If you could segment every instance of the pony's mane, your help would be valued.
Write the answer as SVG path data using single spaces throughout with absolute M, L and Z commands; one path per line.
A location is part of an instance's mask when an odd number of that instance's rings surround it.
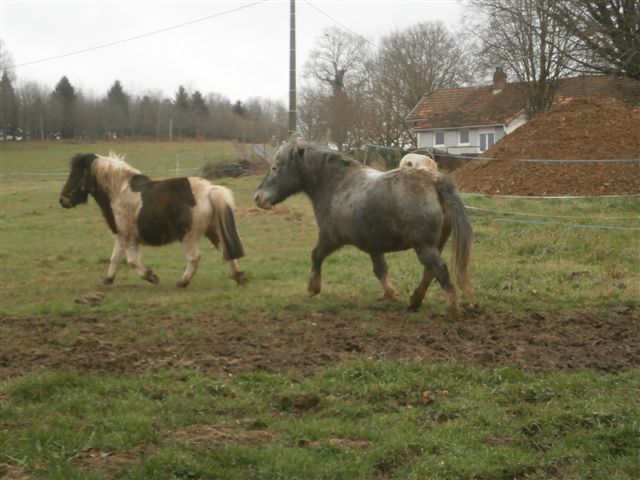
M 131 177 L 141 172 L 124 161 L 124 155 L 119 155 L 113 152 L 109 152 L 108 156 L 95 155 L 98 156 L 92 165 L 92 169 L 97 181 L 108 193 L 115 194 L 120 191 L 124 183 L 128 181 Z
M 338 151 L 329 149 L 310 141 L 304 140 L 298 138 L 281 146 L 276 153 L 275 157 L 282 156 L 286 158 L 290 156 L 298 156 L 293 150 L 300 148 L 304 149 L 304 159 L 317 164 L 321 164 L 338 163 L 344 166 L 354 167 L 355 166 L 361 167 L 362 165 L 357 161 L 346 156 L 342 153 Z

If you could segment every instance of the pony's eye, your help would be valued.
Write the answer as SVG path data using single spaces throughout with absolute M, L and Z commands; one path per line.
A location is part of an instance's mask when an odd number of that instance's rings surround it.
M 278 167 L 274 165 L 274 166 L 271 167 L 271 169 L 274 173 L 275 172 L 278 170 Z

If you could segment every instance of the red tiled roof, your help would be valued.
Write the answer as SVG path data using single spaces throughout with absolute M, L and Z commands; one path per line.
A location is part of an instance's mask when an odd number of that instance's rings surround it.
M 508 83 L 498 92 L 494 93 L 494 85 L 476 87 L 445 89 L 436 91 L 424 96 L 418 104 L 404 119 L 408 122 L 415 122 L 414 129 L 418 130 L 425 129 L 483 125 L 503 125 L 523 111 L 524 99 L 520 83 Z M 629 78 L 615 79 L 605 76 L 571 77 L 564 80 L 555 96 L 554 103 L 564 101 L 571 98 L 614 98 L 633 105 L 640 105 L 640 82 Z

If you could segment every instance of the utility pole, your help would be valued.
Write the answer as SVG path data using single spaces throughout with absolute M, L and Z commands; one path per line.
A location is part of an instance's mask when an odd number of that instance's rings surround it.
M 295 0 L 290 0 L 290 67 L 289 90 L 289 133 L 290 135 L 297 131 L 297 125 L 296 84 L 296 51 L 295 12 Z

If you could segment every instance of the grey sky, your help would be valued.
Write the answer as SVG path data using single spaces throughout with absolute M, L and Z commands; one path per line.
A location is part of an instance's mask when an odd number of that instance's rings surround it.
M 1 0 L 0 5 L 0 37 L 13 58 L 18 82 L 33 80 L 52 88 L 64 74 L 77 89 L 102 96 L 117 78 L 129 93 L 140 94 L 150 91 L 160 91 L 167 96 L 173 96 L 179 85 L 207 94 L 217 92 L 235 101 L 257 96 L 286 102 L 288 89 L 289 0 L 183 1 L 75 1 L 29 1 Z M 421 21 L 441 20 L 454 28 L 461 17 L 461 8 L 457 1 L 412 1 L 296 0 L 298 85 L 302 83 L 302 68 L 317 38 L 326 27 L 343 26 L 375 43 L 383 35 Z M 24 64 L 138 36 L 141 38 L 56 59 L 28 65 Z M 204 18 L 211 18 L 151 35 L 146 34 Z

